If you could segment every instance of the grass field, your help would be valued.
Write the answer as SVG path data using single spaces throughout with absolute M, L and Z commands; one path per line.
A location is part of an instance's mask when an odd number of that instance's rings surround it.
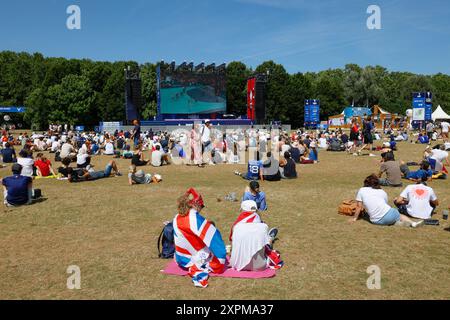
M 158 185 L 127 186 L 127 176 L 71 185 L 67 181 L 41 180 L 35 181 L 35 187 L 42 189 L 47 200 L 30 206 L 12 209 L 0 208 L 0 299 L 7 299 L 302 299 L 450 299 L 450 232 L 444 231 L 450 224 L 442 219 L 442 209 L 450 204 L 449 180 L 438 180 L 431 183 L 441 201 L 437 216 L 441 221 L 441 227 L 426 226 L 418 229 L 374 226 L 364 220 L 350 225 L 347 218 L 337 214 L 337 207 L 342 199 L 353 198 L 366 176 L 377 171 L 379 158 L 355 157 L 342 153 L 321 152 L 319 165 L 298 166 L 299 179 L 274 183 L 264 182 L 261 187 L 268 195 L 269 211 L 261 216 L 271 226 L 280 227 L 279 240 L 276 245 L 282 255 L 285 265 L 274 278 L 265 280 L 247 280 L 211 278 L 209 288 L 203 290 L 194 287 L 189 278 L 167 276 L 160 273 L 168 261 L 157 259 L 156 241 L 164 221 L 172 219 L 176 212 L 176 198 L 192 185 L 202 193 L 206 204 L 203 214 L 217 225 L 225 239 L 239 211 L 239 204 L 216 200 L 231 192 L 242 193 L 247 183 L 232 174 L 236 170 L 246 171 L 245 165 L 225 165 L 202 168 L 179 166 L 171 166 L 158 169 L 146 168 L 149 173 L 157 172 L 163 175 L 164 182 Z M 419 161 L 424 147 L 405 143 L 400 145 L 396 157 L 406 161 Z M 367 290 L 366 282 L 369 276 L 366 271 L 371 264 L 381 267 L 382 290 Z M 81 270 L 81 290 L 68 290 L 66 268 L 71 265 L 78 265 Z M 105 166 L 107 158 L 101 157 L 92 160 L 97 168 Z M 119 160 L 119 168 L 126 174 L 129 164 L 129 160 Z M 402 189 L 386 189 L 391 201 Z M 10 167 L 0 170 L 0 177 L 8 176 Z

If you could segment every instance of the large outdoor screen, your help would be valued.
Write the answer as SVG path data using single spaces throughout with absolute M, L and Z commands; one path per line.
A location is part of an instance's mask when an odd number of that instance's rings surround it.
M 217 113 L 226 113 L 226 77 L 224 72 L 203 72 L 181 71 L 161 70 L 160 81 L 160 114 L 194 114 Z

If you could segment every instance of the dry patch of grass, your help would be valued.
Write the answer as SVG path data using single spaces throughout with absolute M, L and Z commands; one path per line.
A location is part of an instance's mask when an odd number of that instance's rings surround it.
M 273 279 L 259 280 L 247 280 L 212 278 L 208 289 L 202 290 L 193 287 L 189 278 L 166 276 L 160 273 L 168 261 L 157 259 L 156 240 L 164 221 L 173 219 L 176 209 L 176 198 L 193 185 L 203 194 L 207 206 L 203 213 L 219 227 L 225 240 L 239 209 L 239 204 L 216 200 L 231 192 L 242 193 L 247 183 L 232 174 L 236 170 L 246 171 L 245 165 L 224 165 L 204 168 L 173 166 L 156 169 L 147 166 L 146 172 L 163 174 L 164 182 L 158 185 L 128 187 L 126 176 L 79 184 L 50 180 L 37 180 L 34 187 L 41 188 L 48 200 L 31 206 L 12 209 L 0 208 L 0 299 L 189 299 L 193 297 L 200 299 L 450 299 L 450 233 L 442 230 L 450 225 L 442 219 L 440 227 L 425 227 L 415 230 L 392 227 L 378 227 L 362 221 L 350 226 L 348 219 L 337 214 L 337 207 L 341 200 L 354 197 L 364 178 L 378 169 L 377 158 L 351 156 L 344 153 L 321 152 L 318 165 L 298 166 L 300 179 L 275 183 L 264 182 L 261 187 L 268 195 L 269 212 L 261 214 L 267 223 L 280 229 L 278 246 L 286 265 Z M 382 273 L 382 290 L 368 291 L 366 268 L 371 265 L 379 265 Z M 70 291 L 66 287 L 67 276 L 66 270 L 69 265 L 78 265 L 81 269 L 81 290 Z M 419 160 L 424 147 L 401 143 L 397 157 L 407 161 Z M 449 206 L 449 181 L 440 180 L 431 183 L 443 205 Z M 100 170 L 106 163 L 107 157 L 94 158 L 94 163 Z M 119 160 L 119 168 L 126 174 L 129 160 Z M 398 189 L 386 189 L 391 200 L 402 190 Z M 1 177 L 9 175 L 8 168 L 0 170 Z M 442 218 L 441 207 L 438 218 Z

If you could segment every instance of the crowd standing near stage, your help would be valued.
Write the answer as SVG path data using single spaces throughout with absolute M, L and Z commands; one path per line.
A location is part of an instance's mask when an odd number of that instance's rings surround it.
M 448 134 L 449 124 L 443 121 L 439 127 L 430 121 L 420 132 L 412 132 L 409 128 L 395 129 L 389 126 L 384 129 L 376 129 L 371 117 L 366 117 L 360 125 L 356 119 L 352 121 L 349 133 L 343 129 L 329 130 L 301 130 L 286 132 L 279 128 L 242 128 L 220 131 L 207 120 L 203 125 L 195 124 L 187 130 L 176 130 L 172 132 L 143 130 L 136 120 L 132 131 L 98 132 L 77 132 L 64 125 L 51 125 L 46 133 L 19 133 L 16 137 L 6 130 L 2 132 L 1 156 L 3 168 L 11 164 L 11 176 L 1 179 L 4 190 L 4 204 L 10 207 L 31 204 L 42 196 L 42 191 L 32 187 L 36 179 L 52 179 L 77 183 L 123 176 L 116 163 L 129 162 L 127 182 L 130 186 L 162 183 L 164 178 L 153 170 L 162 166 L 184 165 L 201 167 L 228 164 L 247 164 L 247 172 L 234 171 L 235 175 L 248 181 L 248 186 L 243 193 L 240 213 L 231 231 L 229 239 L 232 244 L 230 264 L 237 270 L 263 270 L 267 268 L 280 269 L 283 265 L 280 254 L 272 247 L 278 233 L 278 228 L 270 228 L 263 222 L 265 213 L 270 208 L 269 195 L 262 191 L 260 183 L 280 183 L 284 180 L 302 179 L 302 166 L 320 164 L 322 152 L 338 152 L 357 157 L 365 155 L 376 158 L 376 151 L 381 154 L 379 171 L 366 177 L 356 196 L 357 210 L 349 222 L 354 223 L 365 214 L 374 225 L 395 225 L 417 228 L 430 218 L 439 204 L 438 197 L 428 183 L 433 180 L 446 178 L 450 165 L 448 157 L 450 146 Z M 194 284 L 200 287 L 207 287 L 210 273 L 221 273 L 225 270 L 227 250 L 218 227 L 200 214 L 205 202 L 196 189 L 191 188 L 178 199 L 178 213 L 173 222 L 176 249 L 174 255 L 179 266 L 188 270 Z M 395 154 L 402 142 L 425 145 L 422 159 L 410 159 L 406 162 L 397 160 Z M 403 188 L 390 206 L 387 194 L 381 187 Z M 93 166 L 92 158 L 100 156 L 109 158 L 106 167 L 99 170 Z M 443 139 L 439 145 L 437 139 Z

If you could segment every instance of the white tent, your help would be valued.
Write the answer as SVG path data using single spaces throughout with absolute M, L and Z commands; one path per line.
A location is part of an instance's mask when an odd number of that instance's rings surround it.
M 432 119 L 433 121 L 446 119 L 450 119 L 450 116 L 444 112 L 440 105 L 439 105 L 435 111 L 434 111 L 432 115 Z

